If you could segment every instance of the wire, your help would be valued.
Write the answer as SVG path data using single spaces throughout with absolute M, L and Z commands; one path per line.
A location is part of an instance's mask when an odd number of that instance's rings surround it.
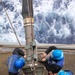
M 21 44 L 18 38 L 15 30 L 10 19 L 6 10 L 2 1 L 3 0 L 1 0 L 2 4 L 2 6 L 5 12 L 10 24 L 13 30 L 18 42 L 21 48 L 22 48 Z
M 34 37 L 33 32 L 33 27 L 32 22 L 33 24 L 32 20 L 33 16 L 32 14 L 33 14 L 32 10 L 33 12 L 32 5 L 32 0 L 27 0 L 28 10 L 28 14 L 31 20 L 31 30 L 32 42 Z

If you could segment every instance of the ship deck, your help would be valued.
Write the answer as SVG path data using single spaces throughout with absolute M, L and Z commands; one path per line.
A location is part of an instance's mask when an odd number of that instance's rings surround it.
M 65 63 L 63 69 L 65 69 L 72 70 L 75 75 L 75 54 L 65 54 Z M 6 61 L 9 56 L 13 54 L 11 53 L 0 53 L 0 75 L 8 75 L 8 69 L 7 71 Z M 48 73 L 44 74 L 46 75 Z

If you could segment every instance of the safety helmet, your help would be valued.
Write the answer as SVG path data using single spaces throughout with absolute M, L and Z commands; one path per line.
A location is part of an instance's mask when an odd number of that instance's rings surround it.
M 63 58 L 64 56 L 63 51 L 59 49 L 56 49 L 51 52 L 51 57 L 56 60 L 59 60 Z
M 25 59 L 22 57 L 18 59 L 15 63 L 15 67 L 18 69 L 22 68 L 25 64 Z
M 71 75 L 69 73 L 64 71 L 65 70 L 60 70 L 62 71 L 59 71 L 57 75 Z

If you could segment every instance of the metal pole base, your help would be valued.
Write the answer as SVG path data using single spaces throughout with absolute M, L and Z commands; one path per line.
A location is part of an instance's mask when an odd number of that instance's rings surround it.
M 35 70 L 33 68 L 29 67 L 28 67 L 22 69 L 25 75 L 43 75 L 44 67 L 42 66 L 37 66 L 36 65 Z

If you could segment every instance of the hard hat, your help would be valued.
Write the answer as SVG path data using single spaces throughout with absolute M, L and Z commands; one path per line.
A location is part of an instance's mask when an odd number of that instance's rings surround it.
M 60 70 L 62 71 L 59 71 L 57 75 L 71 75 L 69 73 L 64 71 L 65 70 Z
M 18 59 L 15 63 L 15 67 L 18 69 L 22 68 L 25 64 L 25 59 L 22 57 Z
M 53 59 L 58 60 L 62 59 L 64 56 L 63 51 L 59 49 L 56 49 L 52 51 L 51 56 Z

